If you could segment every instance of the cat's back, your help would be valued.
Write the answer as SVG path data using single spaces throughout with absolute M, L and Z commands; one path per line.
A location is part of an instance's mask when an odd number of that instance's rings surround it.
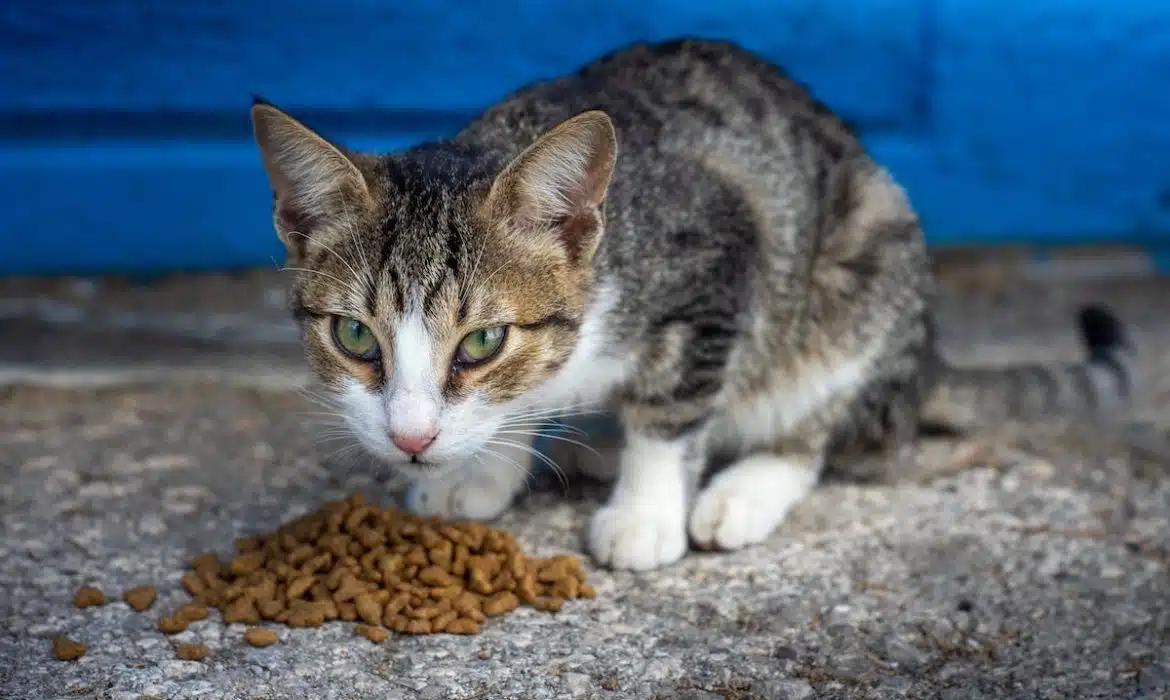
M 731 42 L 690 38 L 654 43 L 639 43 L 605 55 L 572 74 L 523 87 L 484 113 L 464 130 L 459 138 L 518 150 L 561 121 L 587 109 L 605 109 L 618 129 L 622 157 L 636 167 L 638 159 L 686 149 L 693 153 L 719 148 L 719 143 L 735 141 L 766 149 L 789 136 L 779 132 L 795 124 L 833 142 L 833 148 L 844 151 L 856 148 L 856 139 L 834 115 L 777 66 Z

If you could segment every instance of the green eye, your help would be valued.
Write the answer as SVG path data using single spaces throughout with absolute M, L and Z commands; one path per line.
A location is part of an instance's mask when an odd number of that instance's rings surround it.
M 506 335 L 506 327 L 501 326 L 493 328 L 476 331 L 468 335 L 461 341 L 456 356 L 457 363 L 464 365 L 474 365 L 486 361 L 496 354 L 502 345 Z
M 335 316 L 333 320 L 333 334 L 335 342 L 344 353 L 356 359 L 369 361 L 377 358 L 381 352 L 374 335 L 368 326 L 352 318 L 340 316 Z

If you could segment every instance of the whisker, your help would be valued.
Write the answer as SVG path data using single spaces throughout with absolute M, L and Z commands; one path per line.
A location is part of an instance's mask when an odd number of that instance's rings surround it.
M 319 246 L 330 253 L 348 269 L 355 279 L 355 280 L 363 280 L 351 263 L 338 253 L 331 247 L 320 241 L 316 241 L 315 245 Z M 307 240 L 312 240 L 308 235 L 298 231 L 290 231 L 290 234 L 300 235 Z M 361 292 L 360 288 L 355 288 L 352 283 L 346 286 L 351 292 Z
M 505 462 L 524 476 L 523 483 L 526 489 L 526 494 L 531 496 L 532 490 L 531 481 L 532 475 L 531 471 L 525 468 L 513 459 L 497 451 L 491 449 L 485 445 L 480 447 L 475 454 L 480 464 L 484 465 L 483 456 L 481 453 L 485 453 L 497 459 Z
M 491 444 L 519 449 L 539 459 L 550 468 L 557 477 L 566 496 L 568 495 L 569 487 L 568 479 L 563 469 L 556 462 L 539 450 L 532 446 L 517 442 L 505 440 L 498 440 L 493 438 L 488 440 L 485 444 Z

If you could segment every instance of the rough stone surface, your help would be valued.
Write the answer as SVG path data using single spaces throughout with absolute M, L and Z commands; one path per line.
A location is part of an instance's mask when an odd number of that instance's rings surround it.
M 1170 696 L 1170 365 L 1166 282 L 1035 287 L 1015 283 L 947 290 L 940 308 L 943 336 L 954 357 L 988 360 L 1076 355 L 1068 314 L 1079 299 L 1106 298 L 1137 326 L 1147 378 L 1135 410 L 1110 427 L 1016 431 L 924 443 L 874 484 L 831 478 L 767 544 L 731 554 L 694 554 L 676 566 L 645 574 L 590 572 L 600 594 L 554 615 L 525 611 L 494 620 L 479 637 L 399 637 L 374 646 L 342 622 L 308 630 L 278 629 L 281 643 L 258 650 L 243 642 L 243 625 L 223 626 L 217 612 L 173 638 L 155 632 L 156 621 L 184 599 L 178 581 L 186 558 L 209 549 L 225 550 L 236 536 L 264 531 L 329 499 L 359 490 L 385 503 L 393 497 L 393 479 L 308 429 L 315 408 L 292 389 L 253 389 L 222 374 L 215 382 L 166 382 L 47 387 L 10 383 L 0 396 L 0 698 L 57 698 L 381 698 L 683 698 L 687 699 L 940 698 L 1153 698 Z M 607 487 L 582 480 L 562 491 L 552 480 L 526 498 L 503 521 L 533 553 L 578 552 L 583 525 Z M 124 369 L 136 357 L 165 368 L 170 347 L 103 352 L 95 330 L 90 364 Z M 59 352 L 76 353 L 65 323 L 42 330 L 43 366 Z M 137 614 L 119 599 L 121 590 L 147 584 L 159 586 L 159 601 Z M 89 645 L 88 654 L 75 663 L 54 660 L 51 639 L 60 633 Z M 81 585 L 97 585 L 112 602 L 79 611 L 70 602 Z M 204 643 L 211 653 L 203 663 L 176 660 L 176 643 Z M 272 372 L 301 373 L 294 351 L 268 364 Z M 223 366 L 247 353 L 247 345 L 220 349 Z M 20 375 L 16 349 L 0 348 L 13 377 Z

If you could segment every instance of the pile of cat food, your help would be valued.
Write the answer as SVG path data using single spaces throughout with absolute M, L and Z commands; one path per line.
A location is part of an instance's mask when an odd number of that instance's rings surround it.
M 285 524 L 274 533 L 238 540 L 235 557 L 226 563 L 211 553 L 194 558 L 181 581 L 193 599 L 159 620 L 158 630 L 169 635 L 185 631 L 192 622 L 207 618 L 209 608 L 219 609 L 224 622 L 255 626 L 267 621 L 293 627 L 315 627 L 334 620 L 359 622 L 356 633 L 374 642 L 384 641 L 391 631 L 409 634 L 477 634 L 487 618 L 511 612 L 523 604 L 548 612 L 558 612 L 567 601 L 596 595 L 578 558 L 564 555 L 543 559 L 527 558 L 511 534 L 482 524 L 441 522 L 371 505 L 359 493 L 345 500 L 332 502 L 318 511 Z M 141 613 L 155 601 L 154 588 L 144 587 L 125 592 L 123 599 Z M 61 636 L 53 642 L 57 658 L 72 661 L 85 653 L 85 646 Z M 258 648 L 276 643 L 279 637 L 271 630 L 253 626 L 244 633 L 246 642 Z M 74 598 L 76 607 L 105 604 L 105 595 L 93 588 L 82 588 Z M 200 661 L 209 653 L 203 644 L 178 646 L 177 657 Z

